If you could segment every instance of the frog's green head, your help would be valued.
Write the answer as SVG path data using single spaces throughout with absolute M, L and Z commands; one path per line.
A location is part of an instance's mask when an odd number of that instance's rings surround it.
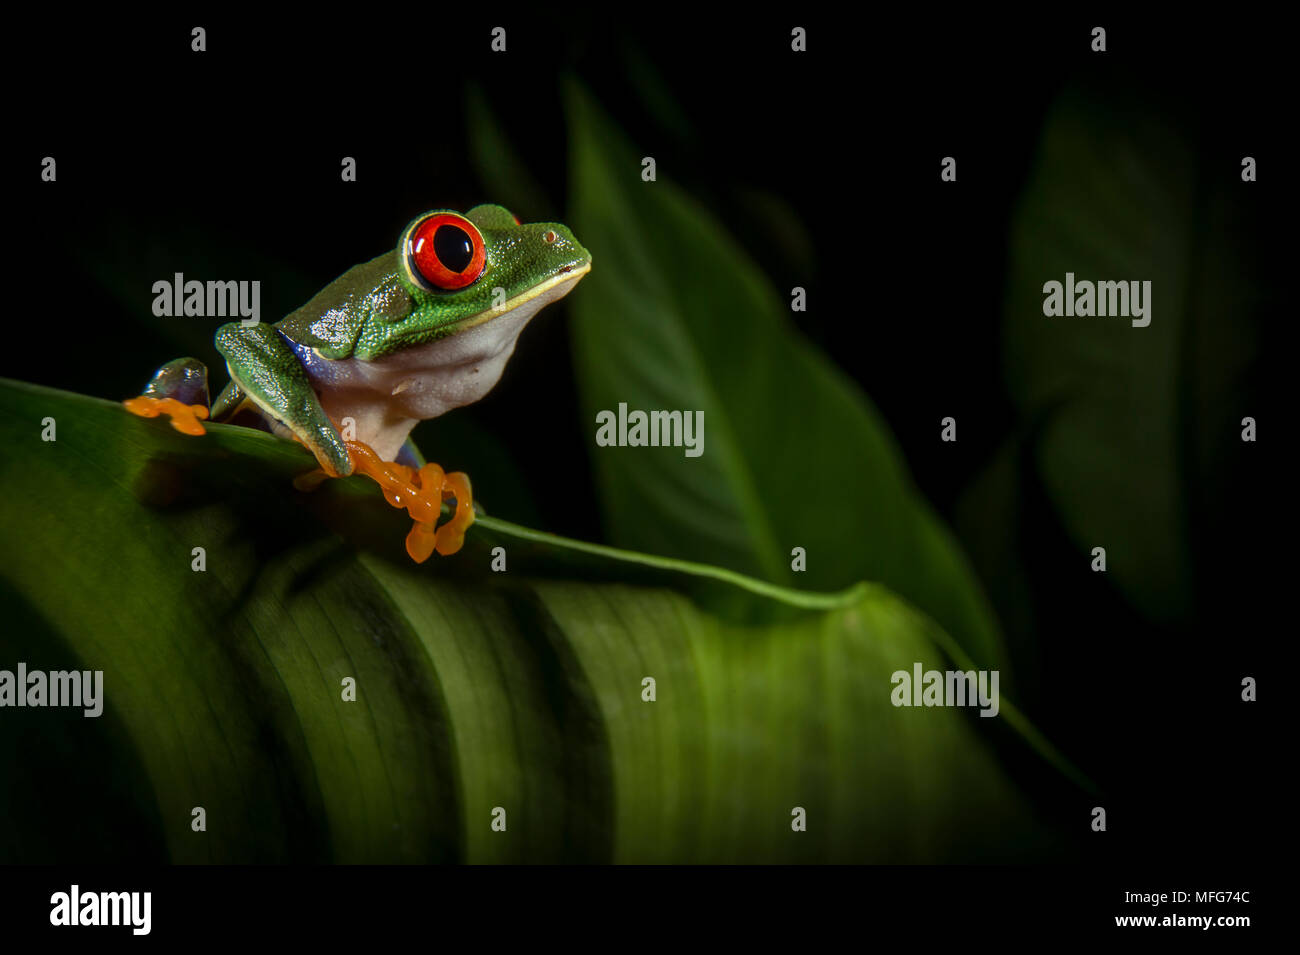
M 404 229 L 395 252 L 397 280 L 410 298 L 406 308 L 373 312 L 358 344 L 369 357 L 377 357 L 451 335 L 511 313 L 528 315 L 566 294 L 591 267 L 591 255 L 562 223 L 522 223 L 501 205 L 479 205 L 464 215 L 450 210 L 435 210 L 417 217 Z

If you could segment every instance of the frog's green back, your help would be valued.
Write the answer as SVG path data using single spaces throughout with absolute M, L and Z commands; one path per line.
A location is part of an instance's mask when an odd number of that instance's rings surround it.
M 392 250 L 365 263 L 355 266 L 326 286 L 305 304 L 274 325 L 293 341 L 318 349 L 327 358 L 345 358 L 351 354 L 367 320 L 378 311 L 386 323 L 399 320 L 408 314 L 412 306 L 412 298 L 398 277 L 397 250 Z

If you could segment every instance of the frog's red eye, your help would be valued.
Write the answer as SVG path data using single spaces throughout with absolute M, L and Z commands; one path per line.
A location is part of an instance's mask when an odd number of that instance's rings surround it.
M 480 232 L 468 219 L 453 213 L 436 213 L 418 222 L 409 232 L 405 252 L 411 271 L 431 287 L 446 290 L 460 289 L 472 284 L 483 273 L 485 262 L 485 246 Z

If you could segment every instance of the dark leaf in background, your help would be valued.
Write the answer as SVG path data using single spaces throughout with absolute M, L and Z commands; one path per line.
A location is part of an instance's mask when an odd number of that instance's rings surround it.
M 573 298 L 575 361 L 587 420 L 594 435 L 597 411 L 638 410 L 704 412 L 704 451 L 700 457 L 686 457 L 682 447 L 593 448 L 595 471 L 609 536 L 618 546 L 715 563 L 780 583 L 825 589 L 864 579 L 881 581 L 931 615 L 985 667 L 1004 661 L 996 623 L 959 547 L 912 485 L 888 428 L 856 385 L 801 337 L 790 322 L 785 291 L 777 291 L 710 214 L 673 185 L 671 171 L 660 168 L 657 182 L 642 182 L 640 156 L 577 84 L 569 87 L 573 209 L 571 223 L 593 254 L 593 271 Z M 800 546 L 807 554 L 807 572 L 793 572 L 791 551 Z M 814 306 L 854 309 L 850 302 Z
M 1254 410 L 1244 398 L 1258 353 L 1259 329 L 1268 308 L 1263 257 L 1250 251 L 1250 223 L 1236 156 L 1214 167 L 1176 112 L 1132 91 L 1098 83 L 1070 88 L 1053 107 L 1046 121 L 1037 160 L 1013 224 L 1004 334 L 1008 387 L 1033 443 L 1026 446 L 1048 498 L 1086 566 L 1094 546 L 1106 548 L 1108 576 L 1128 600 L 1156 622 L 1185 620 L 1193 608 L 1193 510 L 1215 501 L 1195 499 L 1200 483 L 1215 481 L 1217 459 L 1242 452 L 1240 418 Z M 1042 287 L 1048 279 L 1064 283 L 1068 271 L 1077 281 L 1151 281 L 1151 324 L 1140 328 L 1124 317 L 1045 317 Z

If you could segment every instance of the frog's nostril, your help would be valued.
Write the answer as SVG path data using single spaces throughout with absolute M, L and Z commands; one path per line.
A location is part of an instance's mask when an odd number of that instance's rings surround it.
M 560 268 L 559 273 L 566 273 L 572 271 L 573 266 L 567 265 Z
M 558 238 L 557 233 L 548 230 L 542 237 L 544 242 L 548 243 L 554 243 Z

